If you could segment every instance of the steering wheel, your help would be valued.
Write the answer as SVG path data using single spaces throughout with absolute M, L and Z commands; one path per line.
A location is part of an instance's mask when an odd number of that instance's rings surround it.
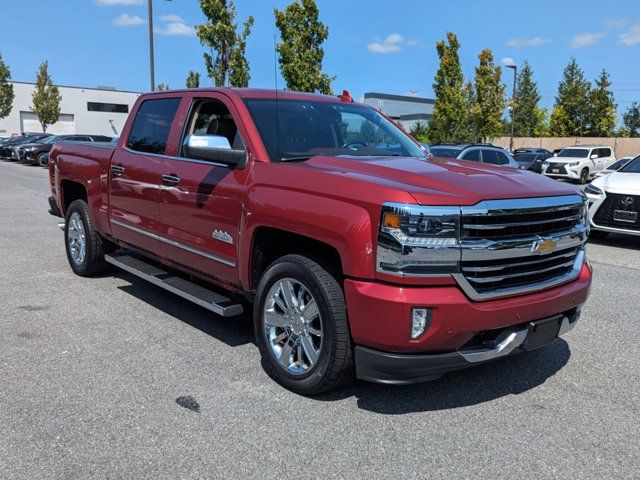
M 356 150 L 354 149 L 356 148 L 351 148 L 357 146 L 367 147 L 367 145 L 365 142 L 359 141 L 351 141 L 353 142 L 348 142 L 344 144 L 343 144 L 341 148 L 348 148 Z

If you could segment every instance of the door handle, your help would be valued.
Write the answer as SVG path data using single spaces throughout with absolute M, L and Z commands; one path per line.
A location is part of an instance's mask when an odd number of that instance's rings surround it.
M 180 181 L 181 180 L 179 176 L 167 174 L 162 174 L 162 179 L 163 183 L 170 185 L 177 185 Z
M 116 165 L 112 165 L 111 168 L 112 174 L 115 176 L 120 176 L 124 173 L 125 169 L 123 166 Z

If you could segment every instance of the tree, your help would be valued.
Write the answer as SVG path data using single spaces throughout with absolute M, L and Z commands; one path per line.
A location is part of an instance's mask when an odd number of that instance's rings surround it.
M 204 14 L 208 19 L 207 23 L 196 26 L 196 32 L 202 45 L 210 49 L 210 53 L 203 53 L 208 76 L 213 79 L 215 86 L 224 86 L 228 84 L 239 87 L 247 86 L 250 78 L 248 62 L 244 56 L 246 40 L 250 33 L 254 20 L 251 15 L 244 24 L 244 29 L 241 34 L 237 34 L 236 11 L 234 3 L 226 0 L 200 0 L 200 6 Z
M 535 114 L 540 111 L 537 106 L 541 98 L 536 82 L 533 79 L 533 70 L 526 60 L 522 65 L 516 86 L 515 103 L 512 107 L 514 110 L 514 128 L 516 135 L 526 137 L 535 136 L 534 132 L 538 126 L 537 123 L 539 119 Z
M 169 85 L 161 82 L 161 83 L 158 84 L 156 88 L 156 91 L 166 91 L 171 89 Z
M 57 122 L 60 114 L 60 108 L 61 96 L 58 87 L 53 84 L 52 79 L 48 72 L 48 62 L 44 61 L 40 66 L 37 74 L 35 90 L 32 95 L 32 99 L 33 105 L 31 109 L 38 117 L 42 127 L 43 132 L 46 132 L 48 126 Z
M 10 79 L 11 75 L 9 67 L 6 65 L 2 59 L 2 55 L 0 53 L 0 119 L 7 117 L 10 113 L 13 105 L 14 95 L 13 85 L 9 84 L 8 81 Z
M 611 84 L 609 74 L 603 69 L 596 81 L 593 89 L 590 94 L 589 123 L 590 136 L 601 137 L 609 137 L 613 135 L 616 126 L 617 106 L 615 103 L 613 93 L 610 88 Z
M 436 48 L 440 64 L 434 80 L 433 87 L 435 95 L 435 107 L 429 125 L 428 136 L 432 142 L 452 142 L 469 140 L 470 134 L 468 130 L 469 98 L 469 89 L 465 85 L 458 53 L 460 45 L 456 35 L 451 32 L 447 32 L 447 40 L 436 42 Z
M 501 67 L 494 64 L 494 59 L 492 51 L 484 48 L 478 56 L 479 64 L 475 69 L 475 82 L 474 86 L 475 94 L 475 101 L 470 110 L 476 135 L 484 141 L 499 136 L 502 132 L 502 114 L 505 107 L 505 86 L 501 80 Z
M 329 30 L 319 19 L 319 13 L 315 0 L 296 0 L 281 11 L 274 9 L 277 27 L 280 31 L 281 42 L 277 46 L 280 68 L 288 89 L 296 91 L 332 94 L 331 83 L 335 78 L 322 72 L 322 66 L 324 55 L 322 44 L 328 38 Z
M 536 106 L 533 111 L 533 116 L 535 120 L 532 132 L 526 136 L 542 137 L 546 137 L 550 136 L 550 122 L 549 113 L 546 108 L 540 108 Z
M 552 134 L 556 136 L 581 136 L 585 133 L 588 122 L 590 95 L 591 85 L 585 78 L 583 72 L 578 65 L 576 60 L 573 57 L 563 72 L 563 77 L 558 87 L 558 93 L 555 99 L 554 110 L 552 114 Z M 561 117 L 554 118 L 554 113 L 559 113 Z M 565 132 L 565 135 L 560 135 L 560 132 Z
M 624 113 L 623 118 L 623 123 L 625 128 L 628 132 L 629 136 L 634 137 L 640 136 L 640 106 L 637 102 L 633 102 L 629 109 Z
M 428 132 L 428 126 L 419 120 L 414 123 L 409 132 L 413 138 L 420 142 L 429 143 Z
M 186 79 L 186 88 L 199 88 L 200 84 L 200 73 L 190 70 L 188 75 Z

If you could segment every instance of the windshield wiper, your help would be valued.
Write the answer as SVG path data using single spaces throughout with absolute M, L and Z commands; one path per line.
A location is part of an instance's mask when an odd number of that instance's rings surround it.
M 290 162 L 299 161 L 305 161 L 317 155 L 306 155 L 304 156 L 298 156 L 282 157 L 280 158 L 280 162 L 287 162 L 292 161 Z

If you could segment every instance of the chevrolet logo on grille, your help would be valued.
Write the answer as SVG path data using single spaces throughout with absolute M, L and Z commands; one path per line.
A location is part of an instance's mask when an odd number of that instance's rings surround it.
M 533 241 L 531 248 L 531 253 L 544 254 L 548 254 L 554 251 L 554 250 L 558 245 L 558 241 L 550 239 L 542 239 Z

